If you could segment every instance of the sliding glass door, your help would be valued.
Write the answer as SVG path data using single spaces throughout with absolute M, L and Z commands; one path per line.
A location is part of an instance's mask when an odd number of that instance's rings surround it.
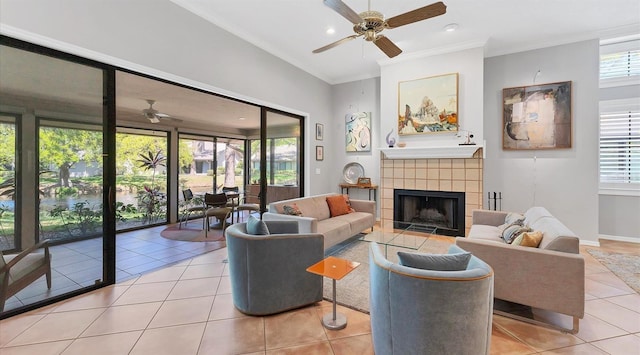
M 0 246 L 3 260 L 7 261 L 35 246 L 34 253 L 44 256 L 45 271 L 16 281 L 20 273 L 14 270 L 13 286 L 22 283 L 20 287 L 4 287 L 0 293 L 0 318 L 95 287 L 113 280 L 113 259 L 105 256 L 113 252 L 113 212 L 109 203 L 110 186 L 107 171 L 113 171 L 108 143 L 112 138 L 108 117 L 113 114 L 113 96 L 106 81 L 112 71 L 93 62 L 24 44 L 0 36 Z M 36 268 L 26 258 L 11 267 Z M 7 277 L 7 273 L 0 275 L 0 279 Z

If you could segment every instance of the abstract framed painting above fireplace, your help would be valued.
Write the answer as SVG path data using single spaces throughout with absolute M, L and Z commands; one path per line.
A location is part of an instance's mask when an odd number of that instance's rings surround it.
M 465 192 L 459 192 L 438 191 L 420 190 L 394 189 L 394 208 L 393 212 L 394 228 L 430 232 L 435 228 L 435 234 L 451 236 L 465 236 Z

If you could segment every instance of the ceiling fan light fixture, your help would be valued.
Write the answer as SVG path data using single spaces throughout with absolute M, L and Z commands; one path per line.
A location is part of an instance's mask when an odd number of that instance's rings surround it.
M 161 121 L 154 115 L 150 117 L 148 117 L 148 118 L 151 123 L 158 123 Z
M 445 25 L 443 29 L 447 32 L 452 32 L 456 31 L 459 27 L 460 26 L 456 23 L 451 23 L 446 25 Z

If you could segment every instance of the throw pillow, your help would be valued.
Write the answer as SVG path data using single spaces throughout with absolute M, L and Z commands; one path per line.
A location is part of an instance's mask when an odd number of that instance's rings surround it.
M 352 210 L 350 206 L 347 202 L 347 199 L 342 195 L 336 195 L 332 196 L 328 196 L 326 199 L 330 212 L 330 217 L 334 217 L 351 213 Z
M 250 216 L 247 220 L 246 229 L 248 234 L 255 235 L 268 235 L 270 234 L 267 226 L 265 222 L 259 219 L 254 216 Z
M 349 196 L 347 195 L 342 195 L 344 198 L 349 208 L 349 213 L 351 213 L 356 212 L 351 205 Z
M 465 270 L 467 267 L 471 257 L 471 253 L 468 252 L 451 254 L 436 254 L 420 253 L 398 252 L 399 264 L 404 266 L 426 270 L 447 271 L 458 271 Z
M 537 248 L 539 245 L 543 237 L 543 233 L 539 231 L 532 232 L 524 232 L 514 240 L 512 244 L 522 246 L 529 247 L 533 247 Z
M 294 203 L 293 205 L 284 205 L 283 208 L 283 213 L 289 215 L 302 216 L 302 213 L 298 206 Z
M 522 225 L 525 218 L 522 214 L 513 212 L 510 212 L 506 215 L 505 220 L 505 224 L 509 225 L 513 224 L 517 224 Z
M 505 229 L 502 234 L 502 238 L 507 244 L 511 244 L 520 234 L 531 231 L 530 227 L 523 226 L 516 224 L 512 224 Z

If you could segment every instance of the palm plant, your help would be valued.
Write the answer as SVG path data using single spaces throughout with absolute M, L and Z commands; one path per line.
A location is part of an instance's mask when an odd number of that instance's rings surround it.
M 159 187 L 155 187 L 155 181 L 156 169 L 159 167 L 165 167 L 166 158 L 161 151 L 154 152 L 150 151 L 146 154 L 139 154 L 140 159 L 136 160 L 140 163 L 140 167 L 146 170 L 152 170 L 152 181 L 150 187 L 144 186 L 144 190 L 139 192 L 138 199 L 139 207 L 142 211 L 143 215 L 143 223 L 152 223 L 158 219 L 162 212 L 161 203 L 164 199 L 162 195 L 159 192 Z

